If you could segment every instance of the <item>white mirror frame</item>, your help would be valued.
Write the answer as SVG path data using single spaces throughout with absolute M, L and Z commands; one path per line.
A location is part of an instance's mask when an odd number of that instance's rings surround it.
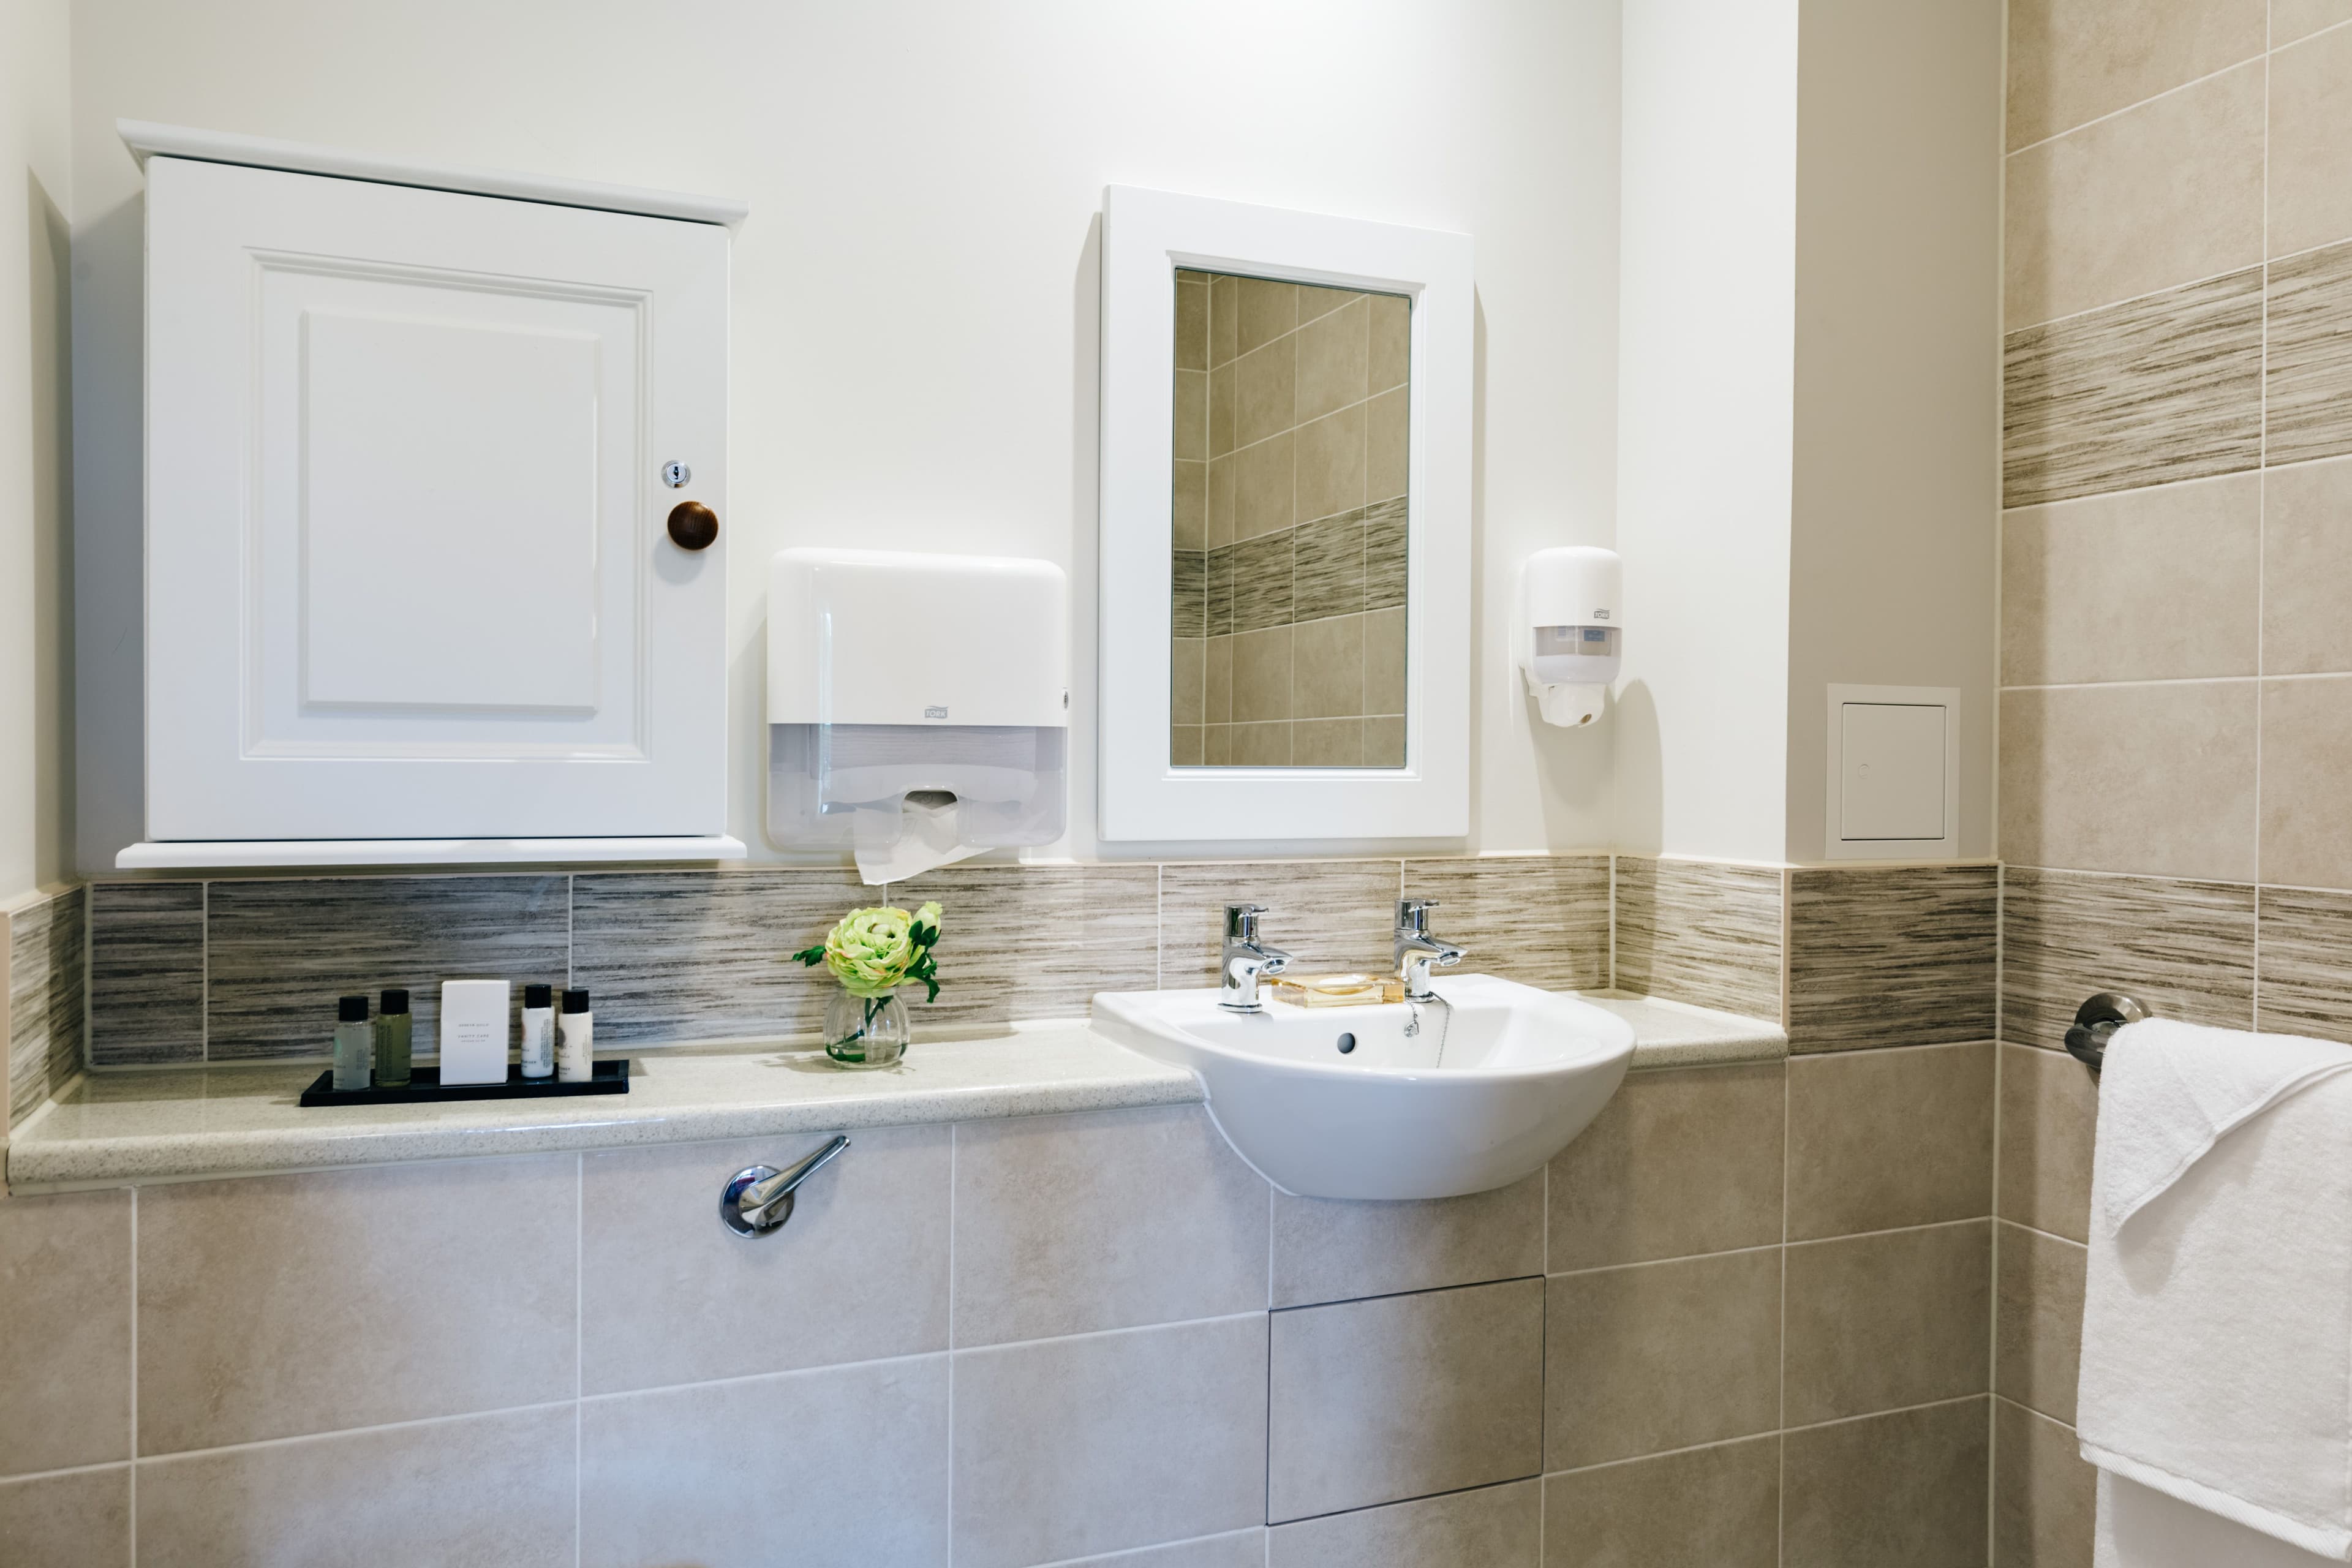
M 1444 838 L 1468 834 L 1474 248 L 1470 237 L 1113 185 L 1106 190 L 1102 249 L 1102 378 L 1098 629 L 1101 838 L 1125 841 Z M 1406 757 L 1402 769 L 1173 767 L 1170 748 L 1175 271 L 1217 271 L 1411 296 Z

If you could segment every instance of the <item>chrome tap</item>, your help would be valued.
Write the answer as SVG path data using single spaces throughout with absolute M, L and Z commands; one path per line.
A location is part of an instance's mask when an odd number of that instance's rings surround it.
M 1430 986 L 1428 971 L 1432 963 L 1449 968 L 1458 964 L 1466 953 L 1466 949 L 1433 937 L 1428 931 L 1428 910 L 1439 905 L 1434 899 L 1401 898 L 1397 902 L 1392 959 L 1402 978 L 1407 1000 L 1427 1002 L 1437 998 Z
M 1260 978 L 1283 973 L 1290 960 L 1290 954 L 1265 945 L 1258 937 L 1257 918 L 1267 910 L 1255 904 L 1228 904 L 1225 910 L 1225 926 L 1220 971 L 1222 1008 L 1246 1013 L 1262 1011 L 1256 992 Z

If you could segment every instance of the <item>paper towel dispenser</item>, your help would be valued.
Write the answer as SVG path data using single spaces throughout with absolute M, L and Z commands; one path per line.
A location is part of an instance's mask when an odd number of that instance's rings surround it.
M 768 637 L 768 704 L 771 736 L 768 834 L 779 847 L 852 847 L 869 884 L 898 879 L 991 848 L 1046 844 L 1063 836 L 1066 819 L 1069 623 L 1066 574 L 1050 561 L 807 547 L 782 551 L 771 560 Z

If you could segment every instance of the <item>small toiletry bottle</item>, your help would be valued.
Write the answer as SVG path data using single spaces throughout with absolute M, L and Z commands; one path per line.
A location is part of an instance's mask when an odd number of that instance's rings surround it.
M 572 988 L 562 991 L 558 1050 L 558 1078 L 564 1082 L 587 1082 L 593 1078 L 593 1018 L 588 990 Z
M 392 1088 L 408 1087 L 412 1080 L 412 1020 L 408 993 L 404 987 L 382 990 L 374 1032 L 374 1080 L 378 1087 Z
M 338 1092 L 364 1090 L 370 1088 L 372 1033 L 369 1018 L 369 1000 L 363 995 L 345 995 L 339 1000 L 339 1019 L 333 1039 L 332 1089 Z
M 521 1013 L 520 1076 L 527 1079 L 546 1079 L 554 1073 L 554 1016 L 551 984 L 527 983 Z

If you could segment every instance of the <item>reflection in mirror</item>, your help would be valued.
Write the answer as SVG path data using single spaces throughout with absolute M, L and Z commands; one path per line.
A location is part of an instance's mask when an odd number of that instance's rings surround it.
M 1171 762 L 1175 766 L 1402 767 L 1405 761 L 1409 300 L 1401 296 L 1180 269 L 1176 274 Z

